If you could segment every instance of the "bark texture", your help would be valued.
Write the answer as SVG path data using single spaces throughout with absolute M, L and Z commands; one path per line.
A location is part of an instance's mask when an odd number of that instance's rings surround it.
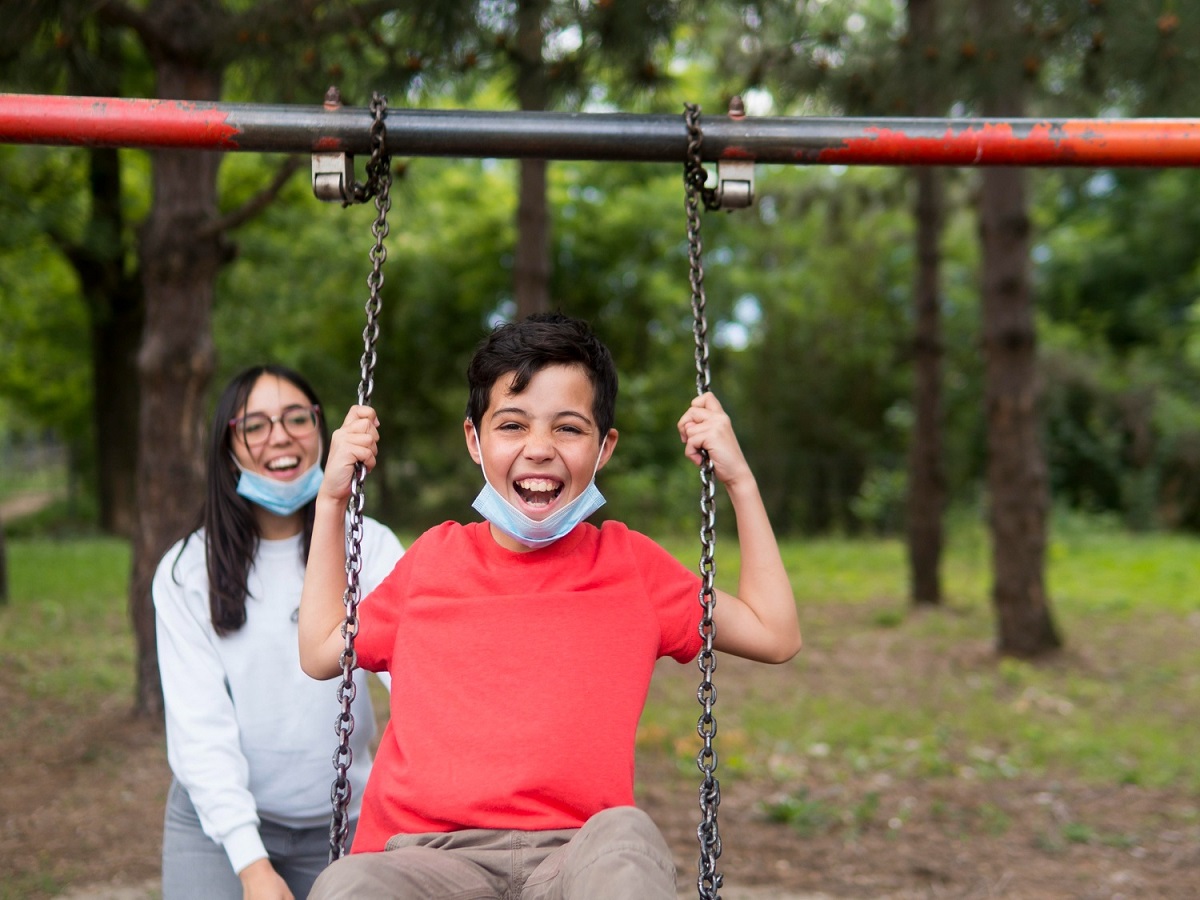
M 908 463 L 909 470 L 906 521 L 911 601 L 920 607 L 942 603 L 941 564 L 944 543 L 943 520 L 947 491 L 944 468 L 941 388 L 943 355 L 940 298 L 940 244 L 943 216 L 942 172 L 932 167 L 915 168 L 913 175 L 916 196 L 914 204 L 916 265 L 913 290 L 914 326 L 912 353 L 914 371 L 913 394 L 914 423 Z M 915 83 L 920 86 L 926 47 L 936 48 L 936 0 L 909 0 L 908 13 Z M 918 90 L 913 110 L 918 116 L 938 114 L 938 101 L 932 91 Z
M 1045 558 L 1049 505 L 1048 473 L 1040 433 L 1034 306 L 1029 264 L 1030 222 L 1026 201 L 1026 172 L 1018 167 L 994 167 L 981 170 L 979 221 L 982 257 L 982 299 L 988 458 L 986 476 L 992 544 L 993 581 L 991 595 L 996 616 L 997 649 L 1001 654 L 1030 658 L 1046 654 L 1061 646 L 1045 585 Z M 988 117 L 1021 117 L 1024 107 L 1019 61 L 1007 54 L 1002 44 L 991 57 L 997 61 L 988 81 L 981 112 Z M 1014 11 L 1002 0 L 976 0 L 980 19 L 1001 35 L 1017 33 Z
M 547 161 L 539 159 L 522 159 L 519 165 L 518 205 L 513 284 L 518 319 L 533 313 L 548 311 L 550 306 L 550 230 L 546 194 Z M 516 38 L 516 95 L 521 111 L 541 111 L 549 108 L 550 84 L 543 55 L 545 38 L 543 21 L 548 5 L 546 0 L 519 0 Z
M 216 277 L 225 257 L 218 230 L 213 227 L 217 217 L 217 175 L 222 155 L 199 151 L 157 151 L 152 154 L 153 202 L 141 239 L 142 273 L 146 307 L 145 331 L 137 361 L 141 399 L 138 435 L 138 525 L 134 539 L 129 602 L 137 646 L 136 710 L 143 714 L 161 714 L 162 708 L 150 587 L 155 568 L 162 555 L 192 524 L 202 497 L 205 397 L 214 367 L 211 320 Z M 220 95 L 220 70 L 201 54 L 187 52 L 190 26 L 188 14 L 199 4 L 161 3 L 160 36 L 177 51 L 156 53 L 157 95 L 168 99 L 218 100 Z

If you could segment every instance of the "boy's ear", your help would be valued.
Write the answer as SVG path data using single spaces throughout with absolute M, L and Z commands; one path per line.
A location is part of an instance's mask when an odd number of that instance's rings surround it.
M 616 428 L 610 428 L 607 434 L 597 467 L 597 471 L 603 468 L 612 456 L 618 441 L 619 434 Z
M 464 432 L 465 440 L 469 454 L 473 461 L 478 465 L 482 465 L 475 428 L 470 418 L 468 417 L 464 419 Z

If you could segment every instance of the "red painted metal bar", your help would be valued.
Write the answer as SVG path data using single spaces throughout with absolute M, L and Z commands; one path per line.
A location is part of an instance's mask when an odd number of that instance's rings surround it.
M 800 164 L 985 166 L 1200 167 L 1200 119 L 972 119 L 743 117 L 719 114 L 704 116 L 704 160 L 737 159 L 776 164 Z M 366 108 L 209 103 L 169 100 L 0 94 L 0 143 L 270 152 L 342 151 L 369 154 L 370 113 Z M 388 147 L 393 155 L 680 162 L 687 151 L 683 116 L 392 109 L 387 114 Z

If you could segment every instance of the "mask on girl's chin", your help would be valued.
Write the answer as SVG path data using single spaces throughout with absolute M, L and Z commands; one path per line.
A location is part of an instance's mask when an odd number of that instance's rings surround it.
M 323 479 L 323 469 L 319 463 L 314 464 L 299 478 L 286 482 L 268 478 L 244 468 L 234 460 L 241 472 L 237 487 L 237 493 L 244 498 L 278 516 L 288 516 L 296 512 L 316 497 Z
M 516 508 L 493 487 L 484 475 L 485 484 L 472 505 L 487 521 L 523 545 L 535 549 L 547 546 L 565 536 L 606 502 L 595 483 L 595 476 L 604 447 L 603 442 L 588 486 L 580 495 L 542 520 L 532 519 Z M 480 442 L 476 433 L 477 448 Z

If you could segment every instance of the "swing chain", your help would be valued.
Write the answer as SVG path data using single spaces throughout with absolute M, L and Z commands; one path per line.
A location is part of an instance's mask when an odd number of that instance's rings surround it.
M 699 124 L 700 108 L 697 104 L 685 104 L 685 119 L 688 131 L 687 156 L 685 163 L 685 183 L 688 189 L 689 203 L 689 210 L 696 201 L 693 192 L 698 195 L 706 210 L 716 210 L 721 208 L 720 196 L 717 190 L 706 186 L 708 174 L 701 164 L 700 150 L 703 140 L 703 135 Z M 689 212 L 689 226 L 692 226 L 692 216 Z M 699 231 L 698 218 L 694 230 Z M 689 241 L 692 233 L 689 228 Z
M 359 462 L 355 468 L 349 500 L 345 566 L 347 585 L 343 597 L 345 617 L 341 630 L 345 645 L 340 657 L 342 677 L 337 694 L 341 708 L 334 725 L 340 742 L 332 758 L 336 776 L 331 789 L 333 813 L 330 829 L 330 861 L 343 857 L 349 832 L 349 806 L 351 790 L 348 774 L 353 758 L 350 740 L 355 724 L 351 708 L 357 691 L 353 676 L 356 660 L 354 641 L 358 628 L 357 610 L 360 597 L 359 575 L 362 567 L 362 551 L 365 466 Z M 371 129 L 372 155 L 367 167 L 368 181 L 366 185 L 354 184 L 354 195 L 359 203 L 373 196 L 377 214 L 371 230 L 375 242 L 368 254 L 373 266 L 368 277 L 369 297 L 365 307 L 366 323 L 363 333 L 364 350 L 360 362 L 360 380 L 357 397 L 359 405 L 369 405 L 372 395 L 383 281 L 382 268 L 387 256 L 385 240 L 389 232 L 387 217 L 390 206 L 391 171 L 385 132 L 386 98 L 375 92 L 371 106 L 375 118 Z
M 373 121 L 370 130 L 371 156 L 366 168 L 366 183 L 355 182 L 352 186 L 351 197 L 342 204 L 347 207 L 352 203 L 363 203 L 375 196 L 382 190 L 384 181 L 390 186 L 390 157 L 385 150 L 386 127 L 384 123 L 387 107 L 387 97 L 374 91 L 370 107 L 373 117 Z
M 717 664 L 714 649 L 715 625 L 713 621 L 715 602 L 715 482 L 712 463 L 706 451 L 701 450 L 701 477 L 702 550 L 699 568 L 702 578 L 700 601 L 704 608 L 699 630 L 704 643 L 697 661 L 703 676 L 696 695 L 703 709 L 696 728 L 704 743 L 697 757 L 697 764 L 703 776 L 699 796 L 702 819 L 697 831 L 700 848 L 698 887 L 700 900 L 719 900 L 723 877 L 715 868 L 722 851 L 717 818 L 720 796 L 719 782 L 715 776 L 717 756 L 712 743 L 718 729 L 713 710 L 717 695 L 712 679 Z M 688 132 L 687 156 L 684 173 L 693 331 L 695 342 L 696 384 L 698 396 L 710 390 L 710 366 L 703 280 L 700 202 L 708 209 L 720 208 L 716 193 L 704 187 L 706 174 L 701 164 L 700 149 L 703 137 L 699 122 L 700 108 L 693 104 L 685 104 L 685 120 Z

